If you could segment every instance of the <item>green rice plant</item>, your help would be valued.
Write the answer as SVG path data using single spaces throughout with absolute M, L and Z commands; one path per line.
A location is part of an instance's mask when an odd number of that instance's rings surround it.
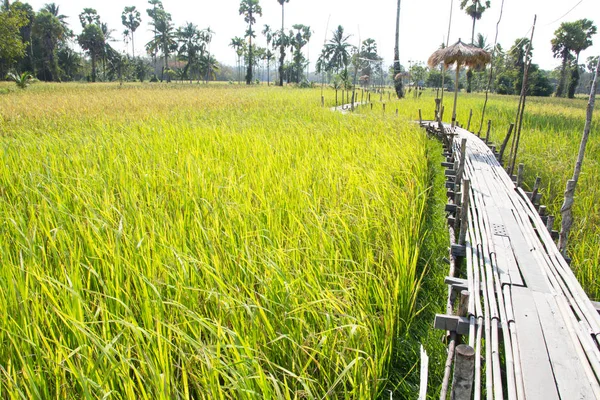
M 62 85 L 40 85 L 0 98 L 0 312 L 0 398 L 138 398 L 142 399 L 203 398 L 236 399 L 375 398 L 391 390 L 415 394 L 412 353 L 421 340 L 435 341 L 417 315 L 433 301 L 419 294 L 422 285 L 435 287 L 426 270 L 439 277 L 438 247 L 444 245 L 443 215 L 427 213 L 444 197 L 432 189 L 431 142 L 417 126 L 377 115 L 360 118 L 333 113 L 320 107 L 319 90 L 183 85 Z

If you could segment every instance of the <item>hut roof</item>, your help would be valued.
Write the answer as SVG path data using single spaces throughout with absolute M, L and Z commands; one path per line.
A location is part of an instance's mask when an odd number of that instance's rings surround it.
M 455 63 L 472 67 L 476 67 L 485 65 L 491 61 L 491 55 L 482 49 L 472 45 L 465 44 L 459 38 L 459 41 L 453 45 L 436 51 L 431 55 L 428 61 L 428 65 L 433 68 L 443 62 L 447 67 Z

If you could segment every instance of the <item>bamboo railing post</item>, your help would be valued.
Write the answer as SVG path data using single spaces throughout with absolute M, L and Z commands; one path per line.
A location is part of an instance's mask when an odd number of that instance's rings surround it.
M 470 127 L 473 114 L 473 110 L 471 108 L 470 111 L 467 127 L 466 130 L 470 130 Z
M 422 118 L 422 111 L 423 110 L 419 109 L 419 119 L 420 125 L 423 125 Z M 398 109 L 396 109 L 396 116 L 398 112 Z
M 523 182 L 524 168 L 524 164 L 522 163 L 521 162 L 518 166 L 517 179 L 516 186 L 517 188 L 521 187 Z
M 511 123 L 508 130 L 507 134 L 501 146 L 501 147 L 498 159 L 499 163 L 502 164 L 502 160 L 507 146 L 511 136 L 513 130 L 515 125 Z
M 468 214 L 469 202 L 470 182 L 467 178 L 463 182 L 462 198 L 461 205 L 460 228 L 459 239 L 458 244 L 464 247 L 466 239 L 466 233 L 468 225 Z
M 461 149 L 460 160 L 458 168 L 456 172 L 455 181 L 455 187 L 456 191 L 460 191 L 460 185 L 462 178 L 463 173 L 466 159 L 466 146 L 467 140 L 468 139 L 464 138 L 461 141 Z
M 541 177 L 537 176 L 535 181 L 533 189 L 531 195 L 531 201 L 533 205 L 535 202 L 535 200 L 538 194 L 541 183 Z
M 489 139 L 490 135 L 492 121 L 490 120 L 488 120 L 487 132 L 486 135 L 485 142 L 486 144 L 489 143 Z
M 549 215 L 547 220 L 546 227 L 551 234 L 552 234 L 555 220 L 555 218 L 553 215 Z
M 467 316 L 468 312 L 469 299 L 469 295 L 470 295 L 468 290 L 462 290 L 461 293 L 459 307 L 458 312 L 458 316 L 465 317 Z
M 463 344 L 456 347 L 454 372 L 451 397 L 452 400 L 470 400 L 472 391 L 474 374 L 475 352 L 473 348 Z
M 441 119 L 440 114 L 441 109 L 440 108 L 441 100 L 438 98 L 436 98 L 435 101 L 435 113 L 434 120 L 438 120 Z
M 566 256 L 566 250 L 568 241 L 569 229 L 565 229 L 566 226 L 570 227 L 573 221 L 572 212 L 571 212 L 574 202 L 574 194 L 577 182 L 573 179 L 570 179 L 567 183 L 565 192 L 564 197 L 564 201 L 561 210 L 562 218 L 562 228 L 560 232 L 558 247 L 562 254 Z

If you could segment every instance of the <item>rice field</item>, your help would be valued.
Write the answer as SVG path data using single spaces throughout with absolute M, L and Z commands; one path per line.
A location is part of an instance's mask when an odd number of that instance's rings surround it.
M 442 285 L 436 284 L 445 272 L 441 260 L 448 242 L 444 232 L 442 186 L 432 182 L 440 179 L 437 144 L 404 118 L 378 115 L 344 116 L 320 107 L 318 90 L 181 85 L 38 85 L 21 92 L 10 91 L 0 97 L 0 398 L 15 399 L 188 399 L 413 398 L 418 380 L 418 346 L 423 341 L 432 354 L 432 386 L 438 385 L 441 363 L 434 357 L 442 344 L 428 328 Z

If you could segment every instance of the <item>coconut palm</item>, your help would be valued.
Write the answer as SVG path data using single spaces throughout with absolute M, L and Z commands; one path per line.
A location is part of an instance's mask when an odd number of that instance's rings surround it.
M 206 71 L 206 82 L 214 76 L 212 69 L 213 63 L 211 62 L 212 58 L 210 52 L 210 45 L 212 41 L 212 37 L 216 33 L 209 27 L 202 32 L 202 37 L 207 49 L 208 53 L 206 60 L 207 60 L 206 65 L 207 66 Z
M 262 9 L 259 4 L 259 0 L 242 0 L 240 4 L 239 14 L 244 16 L 244 21 L 249 25 L 245 35 L 248 39 L 248 63 L 246 77 L 246 83 L 247 85 L 251 84 L 253 75 L 253 54 L 252 39 L 256 37 L 252 26 L 256 23 L 256 15 L 262 16 Z
M 238 83 L 240 82 L 241 76 L 240 70 L 241 66 L 241 58 L 244 53 L 244 49 L 245 43 L 242 37 L 235 37 L 233 38 L 232 38 L 229 46 L 233 48 L 236 53 L 237 57 L 237 61 L 238 67 L 237 65 L 238 73 Z
M 196 25 L 188 22 L 187 24 L 177 30 L 177 37 L 180 43 L 179 52 L 179 58 L 184 61 L 186 61 L 186 64 L 182 71 L 184 78 L 189 78 L 191 84 L 192 76 L 191 72 L 194 68 L 199 69 L 200 58 L 203 54 L 205 49 L 204 37 Z
M 125 7 L 123 12 L 121 16 L 122 23 L 126 28 L 131 38 L 132 48 L 132 57 L 135 57 L 135 51 L 134 34 L 137 29 L 141 23 L 141 15 L 134 5 L 129 7 Z
M 279 85 L 283 87 L 283 75 L 285 56 L 285 43 L 284 36 L 285 38 L 284 15 L 284 7 L 285 3 L 289 3 L 290 0 L 277 0 L 280 5 L 281 5 L 282 9 L 282 22 L 280 34 L 280 55 L 279 62 L 280 60 L 279 71 Z
M 163 74 L 163 80 L 166 72 L 166 79 L 168 83 L 170 80 L 170 75 L 167 73 L 169 69 L 169 58 L 171 53 L 176 50 L 177 46 L 176 38 L 177 38 L 175 29 L 171 19 L 171 15 L 161 8 L 156 8 L 154 15 L 154 18 L 150 23 L 156 33 L 155 37 L 147 44 L 147 48 L 152 54 L 156 54 L 157 51 L 161 51 L 164 59 Z
M 322 55 L 327 62 L 326 71 L 334 71 L 337 73 L 342 69 L 347 72 L 348 65 L 350 60 L 350 50 L 352 46 L 348 41 L 351 35 L 344 35 L 344 28 L 340 25 L 333 33 L 333 37 L 325 46 Z
M 460 39 L 457 43 L 451 46 L 438 50 L 431 55 L 428 61 L 429 67 L 434 68 L 443 63 L 445 67 L 449 66 L 456 63 L 456 75 L 454 101 L 452 120 L 452 127 L 456 122 L 456 113 L 459 79 L 459 75 L 461 66 L 476 67 L 484 66 L 491 61 L 491 55 L 487 52 L 475 46 L 464 44 Z
M 66 21 L 67 17 L 66 15 L 60 14 L 60 6 L 56 5 L 56 3 L 49 3 L 45 4 L 41 11 L 46 11 L 48 12 L 59 20 L 63 28 L 65 35 L 71 37 L 73 33 L 68 26 L 69 25 Z
M 472 18 L 473 22 L 472 27 L 472 31 L 471 44 L 474 44 L 475 40 L 475 29 L 476 21 L 481 19 L 483 14 L 490 6 L 490 0 L 484 2 L 480 0 L 462 0 L 460 6 L 461 10 L 465 10 L 466 13 Z
M 82 49 L 87 52 L 91 59 L 92 72 L 91 77 L 92 82 L 96 82 L 97 75 L 96 68 L 97 60 L 103 53 L 105 46 L 105 40 L 101 29 L 96 23 L 92 23 L 85 25 L 82 32 L 78 37 L 78 42 Z
M 38 76 L 41 79 L 48 81 L 59 80 L 59 72 L 56 53 L 58 45 L 65 37 L 65 30 L 59 19 L 48 11 L 40 11 L 35 17 L 32 29 L 32 34 L 39 42 L 41 46 L 42 68 Z
M 484 2 L 480 0 L 462 0 L 460 6 L 473 20 L 472 29 L 471 45 L 475 45 L 475 29 L 476 21 L 481 19 L 483 14 L 490 6 L 490 1 L 488 0 Z M 467 92 L 470 93 L 472 85 L 472 79 L 473 73 L 471 69 L 467 70 Z

